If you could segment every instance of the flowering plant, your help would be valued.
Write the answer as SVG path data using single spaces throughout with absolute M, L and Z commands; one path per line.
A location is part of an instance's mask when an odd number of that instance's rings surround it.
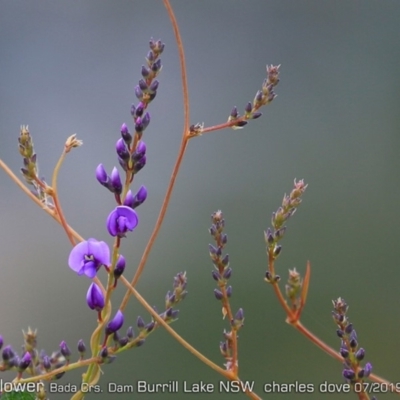
M 275 88 L 279 82 L 279 66 L 267 65 L 266 77 L 250 101 L 240 110 L 235 105 L 227 115 L 227 122 L 212 126 L 190 122 L 185 60 L 179 30 L 169 2 L 165 2 L 176 36 L 181 61 L 184 98 L 184 125 L 179 152 L 156 224 L 136 269 L 124 252 L 124 246 L 135 246 L 133 238 L 143 225 L 142 206 L 152 194 L 145 185 L 136 185 L 138 177 L 146 165 L 148 146 L 145 142 L 151 126 L 151 105 L 162 86 L 159 82 L 162 67 L 161 56 L 165 50 L 162 40 L 151 40 L 145 63 L 141 70 L 141 77 L 134 91 L 137 99 L 131 108 L 132 123 L 122 124 L 115 148 L 117 165 L 109 172 L 100 159 L 94 174 L 97 180 L 112 196 L 114 204 L 103 218 L 106 229 L 101 239 L 83 238 L 68 223 L 62 207 L 62 199 L 58 185 L 61 165 L 73 149 L 80 147 L 82 143 L 75 134 L 68 138 L 49 185 L 39 174 L 38 161 L 30 130 L 22 125 L 19 140 L 19 150 L 23 160 L 22 174 L 31 192 L 21 182 L 2 161 L 1 166 L 31 199 L 62 226 L 71 244 L 71 249 L 65 263 L 82 280 L 86 280 L 86 305 L 92 312 L 94 329 L 89 340 L 80 338 L 74 349 L 66 337 L 60 338 L 59 346 L 51 355 L 38 349 L 38 332 L 29 328 L 24 334 L 23 351 L 18 353 L 9 343 L 7 338 L 1 338 L 2 358 L 1 370 L 16 372 L 14 385 L 3 387 L 4 396 L 10 396 L 7 388 L 32 383 L 32 387 L 22 386 L 39 399 L 52 398 L 44 382 L 61 381 L 73 370 L 84 368 L 84 373 L 71 399 L 80 399 L 102 390 L 101 386 L 102 372 L 108 373 L 108 364 L 117 365 L 116 357 L 149 343 L 148 337 L 163 328 L 179 343 L 225 379 L 226 390 L 233 392 L 237 389 L 252 398 L 262 397 L 253 387 L 239 377 L 239 331 L 244 330 L 245 310 L 237 305 L 231 284 L 232 271 L 231 260 L 225 251 L 228 244 L 224 215 L 219 210 L 212 213 L 209 231 L 212 243 L 208 246 L 213 268 L 211 275 L 215 282 L 214 297 L 219 301 L 225 326 L 219 348 L 224 361 L 216 363 L 197 350 L 173 329 L 178 317 L 177 306 L 186 296 L 191 273 L 190 261 L 184 260 L 172 279 L 172 288 L 167 292 L 162 312 L 155 310 L 137 288 L 151 251 L 163 223 L 180 168 L 189 144 L 212 132 L 227 128 L 240 130 L 261 117 L 261 109 L 276 99 Z M 286 223 L 299 207 L 308 184 L 295 178 L 293 188 L 283 198 L 281 205 L 272 215 L 270 227 L 266 226 L 264 236 L 267 253 L 267 266 L 264 280 L 272 288 L 287 316 L 287 322 L 320 348 L 343 363 L 342 374 L 345 385 L 361 399 L 369 399 L 367 378 L 396 393 L 397 387 L 372 373 L 372 363 L 364 362 L 365 350 L 360 346 L 356 332 L 347 315 L 348 306 L 342 298 L 334 299 L 332 315 L 337 328 L 339 342 L 335 350 L 325 344 L 299 322 L 306 303 L 311 273 L 310 263 L 301 275 L 295 268 L 291 270 L 282 290 L 281 280 L 282 272 L 277 274 L 276 262 L 282 251 L 281 241 L 286 234 Z M 142 305 L 148 316 L 133 319 L 128 310 L 133 297 Z M 186 392 L 213 392 L 214 388 L 206 383 L 184 387 Z M 168 383 L 158 389 L 174 392 L 174 383 Z M 310 390 L 308 386 L 298 385 L 297 391 Z M 117 293 L 122 290 L 124 294 L 122 300 L 117 301 Z M 144 389 L 151 393 L 152 388 L 146 385 Z M 55 384 L 56 389 L 61 391 L 62 385 Z M 74 288 L 74 295 L 79 296 L 78 290 Z M 269 386 L 264 386 L 264 391 L 268 392 Z

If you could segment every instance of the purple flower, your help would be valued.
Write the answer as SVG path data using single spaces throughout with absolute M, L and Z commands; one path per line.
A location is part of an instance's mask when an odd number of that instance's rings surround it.
M 126 231 L 131 231 L 137 226 L 138 222 L 138 217 L 135 211 L 131 208 L 127 206 L 118 206 L 110 213 L 107 219 L 107 229 L 111 236 L 125 237 Z
M 105 330 L 106 335 L 109 335 L 114 333 L 118 331 L 122 326 L 124 322 L 124 318 L 123 314 L 119 309 L 116 314 L 112 320 L 108 322 L 108 323 Z
M 101 265 L 109 266 L 110 262 L 110 253 L 108 245 L 105 242 L 94 239 L 88 239 L 88 241 L 81 242 L 74 247 L 70 253 L 68 263 L 70 268 L 79 275 L 85 274 L 89 278 L 94 278 Z
M 92 310 L 101 311 L 104 307 L 105 303 L 105 299 L 103 294 L 101 290 L 97 284 L 93 283 L 91 283 L 87 293 L 86 300 L 88 305 Z

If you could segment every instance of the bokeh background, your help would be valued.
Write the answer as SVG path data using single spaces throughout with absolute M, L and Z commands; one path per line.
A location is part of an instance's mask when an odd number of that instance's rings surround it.
M 186 49 L 191 108 L 191 123 L 202 122 L 207 126 L 225 122 L 234 104 L 242 111 L 247 101 L 252 100 L 265 76 L 265 64 L 282 64 L 277 100 L 263 110 L 265 115 L 242 130 L 219 131 L 190 141 L 165 222 L 137 289 L 161 310 L 175 273 L 187 270 L 189 296 L 180 306 L 180 319 L 172 326 L 204 354 L 222 365 L 218 345 L 227 322 L 222 320 L 220 306 L 213 296 L 212 266 L 208 254 L 210 214 L 219 208 L 224 211 L 232 269 L 233 308 L 244 307 L 246 323 L 240 334 L 240 368 L 242 380 L 254 380 L 259 396 L 274 399 L 355 398 L 354 394 L 319 394 L 318 385 L 324 381 L 342 383 L 341 366 L 285 323 L 285 316 L 264 277 L 266 260 L 263 232 L 270 224 L 270 215 L 280 204 L 283 194 L 291 190 L 294 177 L 310 183 L 300 209 L 290 221 L 277 268 L 284 279 L 293 266 L 303 273 L 308 259 L 312 266 L 311 287 L 302 322 L 332 347 L 340 347 L 331 314 L 331 300 L 343 296 L 350 305 L 350 317 L 376 373 L 394 382 L 399 381 L 399 260 L 400 144 L 399 89 L 400 52 L 399 39 L 400 2 L 394 1 L 322 2 L 318 1 L 254 0 L 246 2 L 217 0 L 172 1 Z M 122 123 L 132 124 L 129 110 L 150 37 L 161 38 L 166 44 L 158 94 L 150 109 L 152 120 L 144 136 L 148 151 L 148 163 L 134 182 L 146 185 L 149 199 L 139 208 L 140 226 L 123 243 L 122 252 L 130 263 L 125 276 L 131 277 L 154 225 L 165 192 L 180 140 L 183 114 L 178 57 L 170 22 L 161 1 L 129 1 L 37 2 L 13 0 L 0 2 L 0 157 L 17 173 L 22 164 L 17 145 L 20 124 L 29 124 L 42 174 L 49 180 L 66 138 L 75 132 L 85 145 L 69 155 L 59 176 L 61 203 L 70 224 L 86 238 L 93 237 L 113 243 L 105 229 L 105 219 L 114 205 L 113 198 L 94 178 L 95 167 L 102 162 L 109 172 L 116 163 L 114 146 Z M 0 175 L 0 297 L 0 331 L 6 343 L 18 350 L 22 342 L 21 329 L 39 328 L 39 347 L 51 353 L 64 338 L 76 354 L 75 344 L 82 337 L 88 344 L 96 316 L 84 302 L 89 281 L 72 273 L 66 262 L 71 248 L 60 226 L 34 205 L 2 171 Z M 152 384 L 173 381 L 218 383 L 221 378 L 186 351 L 162 329 L 150 336 L 144 347 L 120 355 L 112 366 L 105 366 L 101 383 L 131 384 L 142 378 Z M 273 381 L 280 383 L 314 383 L 314 394 L 263 394 L 263 384 Z M 227 394 L 142 394 L 139 398 L 229 398 Z M 149 316 L 132 298 L 125 325 L 134 325 L 138 314 L 149 320 Z M 87 395 L 87 399 L 130 399 L 133 394 Z M 77 383 L 83 370 L 68 373 L 59 383 Z M 56 394 L 49 397 L 64 400 L 71 395 Z M 115 297 L 120 300 L 124 292 L 122 284 Z M 394 394 L 378 395 L 391 400 Z

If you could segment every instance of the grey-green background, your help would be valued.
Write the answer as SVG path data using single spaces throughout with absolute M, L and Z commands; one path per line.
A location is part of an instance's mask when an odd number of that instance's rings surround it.
M 269 226 L 271 212 L 277 209 L 284 193 L 291 190 L 294 177 L 310 183 L 301 206 L 289 223 L 277 269 L 284 278 L 293 266 L 303 273 L 308 259 L 312 264 L 312 278 L 303 323 L 335 349 L 340 346 L 331 317 L 331 300 L 342 295 L 350 305 L 350 317 L 375 371 L 393 382 L 400 381 L 398 364 L 400 319 L 398 303 L 400 271 L 398 238 L 400 187 L 399 169 L 400 123 L 399 111 L 400 9 L 399 1 L 262 1 L 172 1 L 186 48 L 192 123 L 204 122 L 207 126 L 224 122 L 234 104 L 242 110 L 263 82 L 266 64 L 282 64 L 277 100 L 263 110 L 265 115 L 242 130 L 218 131 L 190 142 L 165 221 L 138 288 L 148 301 L 161 309 L 175 273 L 187 270 L 189 296 L 180 306 L 180 318 L 172 327 L 203 353 L 222 366 L 218 345 L 227 322 L 221 319 L 220 305 L 213 297 L 212 265 L 208 255 L 210 213 L 223 209 L 232 268 L 233 308 L 244 307 L 246 323 L 240 334 L 240 374 L 243 380 L 254 380 L 260 397 L 274 399 L 321 398 L 342 399 L 356 396 L 339 394 L 323 395 L 316 389 L 323 381 L 342 383 L 340 363 L 331 359 L 284 322 L 285 317 L 270 287 L 262 280 L 267 266 L 262 231 Z M 149 198 L 139 209 L 140 227 L 121 245 L 128 262 L 126 276 L 131 277 L 154 225 L 178 149 L 182 125 L 182 107 L 179 64 L 172 29 L 161 1 L 13 1 L 0 3 L 0 157 L 17 173 L 21 165 L 16 142 L 20 124 L 29 124 L 42 173 L 49 181 L 66 137 L 75 132 L 85 145 L 68 156 L 59 178 L 61 202 L 69 223 L 84 236 L 112 242 L 105 229 L 105 219 L 114 205 L 112 196 L 95 181 L 94 170 L 101 161 L 109 172 L 116 163 L 114 147 L 122 121 L 133 127 L 129 111 L 150 37 L 161 38 L 166 44 L 158 94 L 150 109 L 152 121 L 144 136 L 148 151 L 148 164 L 134 182 L 148 186 Z M 30 326 L 39 330 L 39 347 L 50 353 L 64 338 L 73 350 L 80 337 L 88 343 L 95 324 L 95 314 L 84 302 L 89 281 L 72 273 L 66 262 L 71 248 L 60 226 L 28 200 L 2 171 L 0 175 L 0 268 L 0 334 L 18 350 L 22 342 L 21 329 Z M 101 383 L 131 384 L 140 378 L 152 383 L 178 381 L 218 383 L 220 377 L 176 343 L 165 331 L 159 330 L 139 349 L 122 354 L 112 366 L 105 366 Z M 263 383 L 314 383 L 314 394 L 262 394 Z M 134 324 L 138 314 L 149 320 L 144 310 L 132 299 L 124 325 Z M 102 394 L 87 399 L 126 399 L 138 396 Z M 67 374 L 60 383 L 77 382 L 82 370 Z M 147 395 L 140 398 L 169 399 L 173 394 Z M 215 392 L 202 398 L 229 398 Z M 174 398 L 198 398 L 181 392 Z M 63 400 L 70 396 L 58 394 L 49 397 Z M 115 296 L 120 299 L 124 291 L 121 285 Z M 391 393 L 377 398 L 396 398 Z

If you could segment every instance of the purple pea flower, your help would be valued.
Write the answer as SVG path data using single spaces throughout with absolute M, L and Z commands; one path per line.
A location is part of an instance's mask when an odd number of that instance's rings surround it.
M 94 278 L 101 265 L 109 266 L 110 262 L 110 251 L 108 246 L 105 242 L 96 240 L 91 238 L 76 245 L 71 251 L 68 262 L 70 268 L 79 275 L 85 274 L 89 278 Z
M 99 312 L 104 308 L 105 303 L 105 299 L 103 294 L 101 290 L 98 285 L 92 282 L 88 290 L 86 298 L 87 303 L 90 308 Z
M 138 217 L 135 211 L 131 208 L 127 206 L 118 206 L 110 213 L 107 219 L 107 229 L 111 236 L 125 237 L 126 231 L 131 231 L 137 226 L 138 222 Z
M 119 309 L 111 321 L 109 321 L 105 329 L 105 332 L 107 336 L 116 332 L 121 328 L 124 322 L 124 318 L 123 314 Z

